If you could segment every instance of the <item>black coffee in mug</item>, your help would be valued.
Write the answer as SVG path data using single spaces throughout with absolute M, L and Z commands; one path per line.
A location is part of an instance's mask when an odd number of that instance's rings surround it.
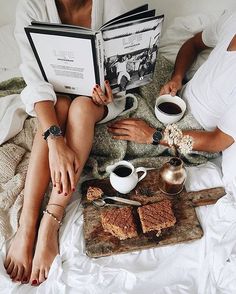
M 125 177 L 129 176 L 132 172 L 132 169 L 124 165 L 120 165 L 116 167 L 113 171 L 117 176 L 121 177 Z
M 164 102 L 160 103 L 157 107 L 163 112 L 167 114 L 172 114 L 172 115 L 176 114 L 180 114 L 182 111 L 181 107 L 173 102 Z

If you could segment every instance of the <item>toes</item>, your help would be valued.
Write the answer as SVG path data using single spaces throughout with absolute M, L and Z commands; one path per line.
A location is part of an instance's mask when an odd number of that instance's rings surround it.
M 42 269 L 40 270 L 38 269 L 32 272 L 30 280 L 31 280 L 31 285 L 36 286 L 42 283 L 47 279 L 48 275 L 49 269 Z
M 45 271 L 45 279 L 47 279 L 49 274 L 49 268 L 46 268 Z
M 18 266 L 16 265 L 14 265 L 14 267 L 10 275 L 10 277 L 13 281 L 17 275 L 18 271 Z
M 43 269 L 44 270 L 40 270 L 39 277 L 39 283 L 41 283 L 45 281 L 46 279 L 45 274 L 45 270 Z
M 23 280 L 22 279 L 24 273 L 24 269 L 23 265 L 19 266 L 18 265 L 18 269 L 16 277 L 14 279 L 15 282 L 19 282 Z
M 29 283 L 31 270 L 31 264 L 28 268 L 24 268 L 24 272 L 23 272 L 21 281 L 24 285 L 25 284 Z
M 4 266 L 6 270 L 7 269 L 11 262 L 11 258 L 9 257 L 7 257 L 4 262 Z
M 11 261 L 6 270 L 7 270 L 7 274 L 10 275 L 11 274 L 14 267 L 14 263 L 15 262 Z
M 38 269 L 34 269 L 31 274 L 30 281 L 31 281 L 31 285 L 36 286 L 39 284 L 39 276 L 40 270 Z

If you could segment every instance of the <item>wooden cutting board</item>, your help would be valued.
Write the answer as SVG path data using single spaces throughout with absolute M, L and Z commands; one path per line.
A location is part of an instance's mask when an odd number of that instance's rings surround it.
M 109 179 L 99 180 L 90 180 L 83 183 L 81 188 L 82 194 L 82 203 L 84 208 L 83 212 L 84 222 L 84 233 L 86 253 L 89 257 L 99 257 L 145 249 L 195 240 L 199 239 L 203 236 L 203 232 L 195 211 L 195 207 L 206 205 L 213 204 L 221 197 L 225 195 L 225 191 L 222 187 L 187 193 L 185 189 L 177 196 L 168 196 L 161 192 L 158 187 L 158 170 L 150 170 L 144 179 L 136 187 L 133 191 L 126 195 L 121 195 L 127 198 L 140 201 L 143 205 L 156 202 L 168 198 L 172 203 L 172 207 L 177 221 L 174 227 L 162 230 L 162 234 L 158 237 L 153 233 L 143 234 L 141 228 L 136 209 L 134 206 L 133 211 L 138 229 L 138 237 L 124 240 L 121 240 L 104 231 L 101 222 L 100 215 L 101 209 L 106 209 L 108 208 L 97 208 L 92 204 L 87 201 L 86 196 L 87 190 L 89 186 L 100 187 L 106 195 L 117 195 L 117 193 L 110 185 Z

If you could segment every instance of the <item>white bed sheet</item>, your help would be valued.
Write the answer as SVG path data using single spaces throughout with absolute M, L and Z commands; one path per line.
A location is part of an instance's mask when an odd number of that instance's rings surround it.
M 140 294 L 146 293 L 161 294 L 236 294 L 236 277 L 235 273 L 236 265 L 236 183 L 234 187 L 228 187 L 228 193 L 214 205 L 198 208 L 197 213 L 204 230 L 204 235 L 202 239 L 192 242 L 141 251 L 96 259 L 92 259 L 86 256 L 84 247 L 82 226 L 83 222 L 80 200 L 74 200 L 68 208 L 65 220 L 60 235 L 60 249 L 61 255 L 56 257 L 50 271 L 48 280 L 38 287 L 26 285 L 13 284 L 7 275 L 3 266 L 4 250 L 0 254 L 0 293 L 5 294 L 18 293 L 16 294 L 37 293 L 49 294 L 56 293 L 75 294 L 79 293 L 86 294 L 90 293 L 121 294 L 131 293 Z

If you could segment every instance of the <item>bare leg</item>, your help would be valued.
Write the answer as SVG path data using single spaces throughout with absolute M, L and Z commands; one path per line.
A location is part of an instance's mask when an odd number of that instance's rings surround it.
M 76 178 L 78 180 L 89 155 L 94 137 L 94 127 L 97 121 L 102 120 L 104 113 L 104 106 L 97 106 L 92 102 L 90 98 L 84 97 L 79 97 L 72 102 L 68 116 L 66 135 L 68 146 L 75 151 L 79 158 L 80 168 Z M 47 278 L 50 267 L 55 257 L 59 252 L 58 235 L 59 225 L 53 218 L 46 214 L 43 215 L 40 225 L 35 253 L 33 260 L 33 264 L 31 278 L 30 278 L 32 285 L 37 285 L 43 282 Z M 63 210 L 67 205 L 70 199 L 71 193 L 66 197 L 57 193 L 56 189 L 53 189 L 51 197 L 47 209 L 52 213 L 60 220 L 63 218 Z
M 14 281 L 22 281 L 23 283 L 27 283 L 30 277 L 33 251 L 37 229 L 37 225 L 40 207 L 42 202 L 42 200 L 49 183 L 50 177 L 48 158 L 48 148 L 46 143 L 42 137 L 42 130 L 39 129 L 35 137 L 30 159 L 26 180 L 24 194 L 24 201 L 21 215 L 19 228 L 11 244 L 4 264 L 7 272 Z M 67 98 L 59 98 L 55 108 L 59 122 L 62 127 L 65 127 L 68 111 L 70 104 L 70 100 Z

